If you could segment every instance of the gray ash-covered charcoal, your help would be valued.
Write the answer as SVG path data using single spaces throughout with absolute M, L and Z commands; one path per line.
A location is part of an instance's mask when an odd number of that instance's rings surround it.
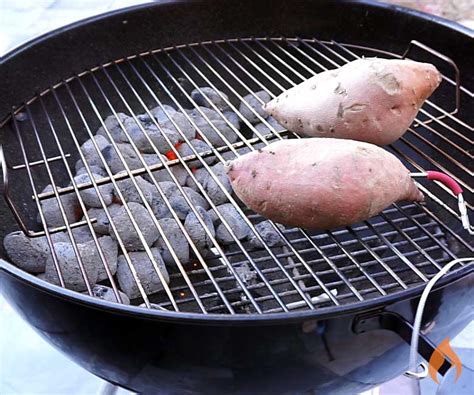
M 107 286 L 101 285 L 95 285 L 92 289 L 92 296 L 101 299 L 108 301 L 113 302 L 119 303 L 114 292 L 113 288 Z M 120 296 L 122 304 L 129 305 L 130 301 L 127 295 L 119 290 L 118 292 Z M 83 292 L 86 294 L 88 292 Z
M 97 282 L 108 279 L 107 273 L 94 240 L 92 240 L 78 245 L 79 250 L 82 260 L 88 264 L 96 264 L 98 268 L 98 273 Z M 103 236 L 97 239 L 107 263 L 110 273 L 114 275 L 117 269 L 117 265 L 118 247 L 116 241 L 109 236 Z
M 199 106 L 192 109 L 186 110 L 184 111 L 195 121 L 200 118 L 204 118 L 205 120 L 206 116 L 209 120 L 221 120 L 222 118 L 220 114 L 216 111 L 210 108 L 208 108 L 203 106 Z
M 234 152 L 229 150 L 223 153 L 222 152 L 222 157 L 227 161 L 234 160 L 237 156 Z M 243 155 L 247 153 L 251 152 L 251 150 L 249 147 L 245 146 L 243 147 L 235 150 L 239 153 L 239 156 Z
M 199 154 L 211 151 L 211 149 L 208 144 L 201 140 L 197 139 L 194 139 L 189 142 L 197 152 Z M 183 158 L 187 156 L 196 155 L 191 148 L 188 143 L 182 143 L 178 149 L 178 151 Z M 203 166 L 201 160 L 197 159 L 195 160 L 186 162 L 188 167 L 194 168 L 198 168 Z M 210 166 L 215 160 L 215 156 L 207 156 L 209 157 L 203 158 L 206 163 Z
M 190 258 L 189 249 L 189 245 L 184 235 L 175 220 L 171 218 L 166 218 L 158 220 L 173 250 L 181 264 L 185 265 L 185 264 L 189 263 Z M 154 245 L 154 247 L 158 248 L 163 259 L 166 264 L 172 266 L 177 265 L 163 238 L 161 236 Z
M 266 119 L 267 123 L 268 123 L 278 132 L 284 131 L 285 129 L 276 119 L 271 116 L 270 116 Z
M 193 175 L 199 184 L 203 186 L 204 187 L 206 180 L 209 176 L 209 173 L 207 169 L 203 168 L 199 168 L 194 171 L 193 170 Z M 186 186 L 196 191 L 196 192 L 200 192 L 200 191 L 193 179 L 189 176 L 186 181 Z
M 97 166 L 93 165 L 88 167 L 91 173 L 99 175 L 103 177 L 107 177 L 107 173 L 104 168 Z M 79 160 L 76 164 L 76 176 L 83 174 L 88 174 L 87 170 L 84 166 L 81 160 Z
M 172 196 L 169 201 L 172 207 L 177 214 L 179 218 L 184 220 L 191 209 L 182 194 L 178 189 Z M 202 195 L 192 189 L 188 187 L 183 187 L 182 189 L 189 199 L 194 206 L 199 206 L 208 209 L 209 205 Z
M 171 212 L 163 199 L 159 197 L 159 198 L 154 199 L 154 200 L 151 207 L 154 214 L 157 219 L 168 218 L 172 218 L 172 216 Z
M 251 229 L 244 220 L 240 214 L 232 204 L 228 203 L 217 206 L 216 208 L 227 223 L 230 228 L 235 236 L 234 238 L 228 231 L 224 224 L 220 223 L 217 227 L 216 232 L 216 236 L 217 240 L 223 244 L 231 244 L 235 242 L 235 239 L 242 240 L 249 236 L 251 232 Z M 221 221 L 217 221 L 218 223 Z
M 196 214 L 192 211 L 188 213 L 188 214 L 185 220 L 184 226 L 194 244 L 195 244 L 199 251 L 203 251 L 207 248 L 211 247 L 212 245 L 211 239 L 204 229 Z M 203 221 L 207 229 L 208 229 L 214 238 L 215 235 L 215 230 L 212 219 L 208 213 L 204 208 L 200 207 L 196 207 L 196 210 Z
M 128 141 L 127 137 L 124 132 L 117 119 L 118 118 L 122 123 L 131 118 L 125 114 L 121 113 L 117 113 L 117 118 L 112 114 L 105 119 L 104 123 L 107 129 L 106 131 L 102 125 L 97 131 L 95 135 L 99 135 L 103 136 L 109 140 L 109 136 L 107 131 L 108 131 L 114 141 L 118 143 L 124 142 Z
M 239 110 L 243 117 L 247 119 L 250 123 L 254 123 L 261 122 L 260 118 L 255 114 L 258 114 L 261 118 L 265 119 L 268 115 L 262 107 L 263 103 L 268 103 L 271 99 L 270 95 L 266 92 L 264 90 L 249 94 L 243 97 L 243 99 L 247 104 L 247 105 L 243 102 L 240 103 Z
M 270 134 L 276 132 L 281 132 L 285 130 L 285 128 L 278 123 L 279 122 L 271 116 L 266 119 L 266 121 L 270 126 L 270 127 L 265 124 L 266 123 L 261 122 L 254 125 L 254 127 L 262 136 L 268 134 Z M 255 132 L 253 137 L 257 137 L 257 135 Z
M 170 211 L 163 198 L 159 195 L 154 198 L 152 206 L 153 211 L 155 215 L 158 219 L 167 218 L 172 218 L 172 215 Z M 176 184 L 172 182 L 165 181 L 158 183 L 164 195 L 169 199 L 171 198 L 178 188 Z
M 133 202 L 137 203 L 144 204 L 143 200 L 133 182 L 131 178 L 127 178 L 119 181 L 117 181 L 117 186 L 123 197 L 126 202 Z M 141 176 L 133 176 L 134 180 L 138 187 L 142 193 L 145 199 L 150 205 L 153 203 L 153 199 L 157 196 L 160 196 L 155 186 L 151 183 L 147 181 Z M 121 197 L 118 192 L 114 187 L 114 195 L 119 198 Z
M 101 151 L 111 144 L 108 139 L 101 135 L 97 135 L 93 137 L 94 142 L 95 140 L 95 145 L 91 138 L 84 142 L 80 148 L 85 160 L 90 166 L 95 165 L 93 166 L 103 167 L 103 163 L 96 148 L 97 145 L 98 151 Z
M 85 225 L 77 227 L 71 229 L 74 239 L 75 243 L 84 243 L 88 242 L 93 239 L 93 237 L 88 225 Z
M 210 103 L 212 103 L 220 110 L 224 110 L 229 107 L 228 103 L 229 101 L 228 96 L 224 93 L 216 89 L 209 87 L 201 87 L 194 89 L 191 93 L 191 98 L 200 106 L 208 107 L 212 107 Z
M 172 120 L 169 119 L 163 123 L 160 123 L 160 126 L 173 131 L 176 131 L 181 141 L 184 141 L 183 135 L 189 140 L 193 139 L 196 134 L 196 130 L 189 120 L 182 112 L 176 112 L 171 115 Z
M 188 174 L 184 167 L 180 164 L 176 164 L 172 166 L 168 166 L 171 172 L 175 177 L 180 185 L 185 185 Z M 164 167 L 160 168 L 162 169 L 152 171 L 154 179 L 158 182 L 173 182 L 172 178 L 168 170 Z M 144 159 L 147 165 L 150 166 L 157 165 L 162 163 L 156 154 L 145 154 Z M 151 183 L 153 182 L 149 174 L 145 172 L 144 178 Z M 162 155 L 162 159 L 165 163 L 168 161 L 167 157 Z
M 57 227 L 65 225 L 56 196 L 52 196 L 52 197 L 41 201 L 42 211 L 45 217 L 46 222 L 49 227 Z M 75 191 L 59 196 L 68 222 L 76 222 L 82 214 L 80 206 Z M 50 185 L 43 189 L 42 193 L 53 192 L 53 187 Z M 41 223 L 40 217 L 39 213 L 37 220 Z
M 235 270 L 240 279 L 247 285 L 252 285 L 256 283 L 257 281 L 257 273 L 245 262 L 240 265 L 236 267 L 235 266 Z
M 99 198 L 97 191 L 93 185 L 85 189 L 80 190 L 80 195 L 85 205 L 89 207 L 102 207 L 102 204 Z M 98 187 L 100 195 L 107 206 L 111 204 L 113 199 L 113 185 L 109 183 Z M 75 177 L 74 180 L 77 185 L 89 183 L 91 182 L 90 178 L 88 174 L 82 174 Z M 102 178 L 102 176 L 95 174 L 91 174 L 96 181 Z
M 177 111 L 172 107 L 172 106 L 164 104 L 162 109 L 160 106 L 158 106 L 150 110 L 150 113 L 154 116 L 156 120 L 159 124 L 163 124 L 169 120 Z
M 146 252 L 129 252 L 130 259 L 137 274 L 139 280 L 144 289 L 146 295 L 150 295 L 162 291 L 164 287 L 156 270 L 149 256 Z M 121 289 L 131 300 L 141 296 L 137 283 L 124 256 L 120 255 L 118 258 L 117 279 Z M 166 284 L 169 284 L 169 276 L 165 265 L 158 249 L 156 248 L 151 248 L 152 256 Z
M 123 157 L 125 162 L 131 170 L 137 169 L 143 167 L 142 163 L 139 158 L 137 154 L 134 150 L 130 144 L 117 144 L 117 147 Z M 119 156 L 116 150 L 113 146 L 107 146 L 102 152 L 105 159 L 113 174 L 115 174 L 126 169 L 122 160 Z
M 257 231 L 262 238 L 266 245 L 270 247 L 275 247 L 282 246 L 286 243 L 284 241 L 277 232 L 269 220 L 265 220 L 254 226 Z M 257 238 L 253 232 L 251 232 L 250 237 L 250 244 L 255 248 L 259 249 L 264 248 L 261 242 Z M 283 232 L 286 228 L 280 224 L 275 224 Z
M 228 201 L 228 199 L 224 192 L 225 189 L 230 194 L 232 194 L 232 186 L 222 163 L 218 163 L 211 167 L 211 170 L 223 187 L 222 189 L 210 175 L 208 170 L 201 168 L 196 170 L 193 174 L 197 181 L 204 189 L 214 204 L 219 205 Z M 187 186 L 199 192 L 197 185 L 191 177 L 189 177 L 186 182 Z
M 155 153 L 155 149 L 161 153 L 165 153 L 170 150 L 170 149 L 171 145 L 175 145 L 179 140 L 178 134 L 173 129 L 162 128 L 163 133 L 155 124 L 151 123 L 146 126 L 141 128 L 133 118 L 130 118 L 125 124 L 127 130 L 134 144 L 136 145 L 137 149 L 144 153 Z M 164 132 L 170 141 L 170 146 L 163 134 Z M 152 142 L 155 146 L 155 148 L 153 147 Z
M 159 185 L 161 189 L 166 197 L 170 198 L 178 188 L 176 184 L 173 182 L 167 181 L 163 181 L 165 182 L 160 182 Z
M 45 266 L 49 255 L 50 255 L 47 243 L 43 243 L 39 238 L 29 238 L 22 231 L 17 231 L 9 234 L 5 237 L 3 242 L 6 253 L 10 259 L 17 267 L 30 273 L 40 273 L 45 271 Z
M 204 187 L 208 195 L 214 204 L 219 205 L 224 203 L 228 201 L 228 199 L 224 192 L 224 190 L 231 194 L 233 190 L 229 179 L 222 163 L 219 163 L 211 167 L 211 170 L 223 187 L 219 186 L 213 177 L 209 176 L 206 180 Z
M 61 271 L 66 288 L 78 291 L 83 291 L 87 289 L 80 267 L 78 260 L 71 243 L 56 243 L 54 246 L 55 253 L 59 267 Z M 46 262 L 45 273 L 45 280 L 51 283 L 59 285 L 60 283 L 59 277 L 55 267 L 52 255 L 49 255 Z M 83 262 L 85 272 L 86 272 L 89 283 L 92 287 L 96 283 L 98 275 L 98 269 L 97 262 Z
M 124 206 L 122 206 L 113 219 L 118 233 L 124 245 L 128 250 L 133 251 L 144 250 L 145 248 L 126 211 Z M 134 219 L 148 246 L 152 245 L 159 238 L 159 233 L 154 223 L 152 218 L 146 208 L 139 204 L 133 202 L 127 204 L 130 210 Z M 109 233 L 115 240 L 116 236 L 110 223 L 109 228 Z
M 234 130 L 229 126 L 225 120 L 212 120 L 208 121 L 203 118 L 196 118 L 195 123 L 197 127 L 197 131 L 200 136 L 202 136 L 204 141 L 205 141 L 204 137 L 206 137 L 213 146 L 220 146 L 234 143 L 238 138 L 238 136 Z M 222 138 L 224 137 L 228 142 L 228 143 Z
M 88 215 L 91 221 L 94 217 L 97 221 L 93 222 L 93 227 L 96 233 L 100 235 L 104 235 L 109 234 L 109 220 L 103 208 L 90 208 L 88 211 Z M 121 207 L 121 205 L 117 204 L 112 204 L 106 208 L 112 218 L 113 218 Z M 85 216 L 81 219 L 85 221 Z
M 239 129 L 240 125 L 240 119 L 238 115 L 234 112 L 232 111 L 224 111 L 223 114 L 229 123 L 230 123 L 237 129 Z

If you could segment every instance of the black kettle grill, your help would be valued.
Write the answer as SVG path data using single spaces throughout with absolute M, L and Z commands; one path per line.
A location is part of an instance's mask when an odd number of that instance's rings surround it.
M 164 292 L 149 297 L 144 291 L 131 305 L 109 302 L 51 284 L 10 264 L 2 246 L 0 265 L 1 288 L 8 301 L 44 338 L 92 373 L 108 381 L 137 392 L 171 394 L 356 393 L 381 384 L 403 373 L 408 368 L 408 352 L 414 312 L 425 284 L 451 260 L 473 256 L 472 239 L 461 223 L 456 200 L 445 185 L 420 179 L 420 187 L 428 199 L 426 204 L 395 204 L 373 219 L 347 228 L 324 232 L 310 232 L 300 229 L 279 230 L 285 245 L 275 248 L 265 245 L 256 250 L 237 238 L 228 246 L 213 240 L 212 255 L 203 257 L 196 248 L 192 266 L 177 265 Z M 32 237 L 46 236 L 50 242 L 53 233 L 93 224 L 92 217 L 53 229 L 35 223 L 40 201 L 132 177 L 182 164 L 191 177 L 190 161 L 214 156 L 221 160 L 222 154 L 293 136 L 290 132 L 271 129 L 267 135 L 254 137 L 252 124 L 241 130 L 236 144 L 212 146 L 209 152 L 184 158 L 178 154 L 169 162 L 84 184 L 72 186 L 69 169 L 79 158 L 79 147 L 107 116 L 123 112 L 136 116 L 157 105 L 170 104 L 181 110 L 192 106 L 190 90 L 207 85 L 227 93 L 229 104 L 239 116 L 238 105 L 243 96 L 263 89 L 272 97 L 311 76 L 366 55 L 433 62 L 443 75 L 441 86 L 423 107 L 406 135 L 387 149 L 396 154 L 412 172 L 436 170 L 451 176 L 463 189 L 468 209 L 472 209 L 472 102 L 474 84 L 472 31 L 446 20 L 396 6 L 364 1 L 240 1 L 165 1 L 112 12 L 56 30 L 19 47 L 4 57 L 0 66 L 2 92 L 0 102 L 3 190 L 5 201 L 0 202 L 0 233 L 1 237 L 19 228 Z M 439 342 L 460 332 L 473 318 L 473 263 L 465 260 L 448 273 L 432 291 L 423 318 L 419 352 L 427 360 Z M 230 201 L 253 229 L 260 217 L 246 211 L 229 195 Z M 241 275 L 242 265 L 255 273 L 251 280 Z M 451 365 L 448 357 L 438 371 L 445 373 Z M 113 274 L 106 281 L 119 295 Z M 52 192 L 40 192 L 48 183 L 55 187 Z M 129 257 L 127 248 L 120 253 Z

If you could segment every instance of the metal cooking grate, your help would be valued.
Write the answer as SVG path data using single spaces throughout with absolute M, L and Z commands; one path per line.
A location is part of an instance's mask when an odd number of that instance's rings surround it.
M 210 170 L 203 158 L 213 156 L 224 163 L 223 152 L 230 152 L 237 156 L 241 147 L 252 149 L 282 138 L 299 138 L 286 131 L 278 132 L 262 118 L 270 133 L 263 135 L 240 114 L 238 105 L 245 95 L 264 90 L 272 97 L 319 72 L 337 67 L 360 56 L 402 57 L 379 50 L 310 39 L 261 39 L 237 39 L 193 44 L 157 50 L 108 63 L 67 79 L 37 96 L 16 111 L 2 132 L 16 134 L 19 157 L 6 158 L 8 164 L 6 197 L 23 230 L 33 237 L 45 235 L 53 252 L 51 234 L 65 230 L 70 237 L 88 293 L 93 294 L 73 234 L 73 229 L 80 226 L 89 228 L 110 284 L 119 301 L 118 285 L 107 264 L 92 225 L 95 219 L 85 214 L 83 220 L 71 224 L 62 212 L 65 226 L 47 229 L 39 200 L 70 194 L 77 195 L 84 213 L 85 205 L 78 191 L 94 187 L 113 227 L 114 221 L 97 186 L 112 183 L 121 197 L 120 179 L 130 178 L 147 210 L 152 211 L 134 177 L 164 169 L 182 191 L 170 169 L 182 163 L 189 178 L 196 178 L 188 163 L 197 157 L 205 169 Z M 177 266 L 171 272 L 168 286 L 143 238 L 144 248 L 163 284 L 164 291 L 147 296 L 129 252 L 118 237 L 119 253 L 124 256 L 138 286 L 141 298 L 133 303 L 157 304 L 168 310 L 228 314 L 268 313 L 344 305 L 402 291 L 414 285 L 428 281 L 448 260 L 473 254 L 467 232 L 459 231 L 456 201 L 443 185 L 424 182 L 420 187 L 428 199 L 427 205 L 396 204 L 371 220 L 348 228 L 322 232 L 275 228 L 285 242 L 283 247 L 252 249 L 247 241 L 240 241 L 227 224 L 228 218 L 216 213 L 235 241 L 230 245 L 223 245 L 205 228 L 212 243 L 211 255 L 203 257 L 173 210 L 173 215 L 190 245 L 194 257 L 191 264 L 183 265 L 178 258 L 179 252 L 170 250 Z M 197 107 L 188 92 L 203 85 L 217 88 L 227 93 L 232 111 L 238 113 L 242 126 L 239 130 L 219 111 L 227 125 L 238 135 L 237 143 L 230 144 L 217 128 L 213 128 L 225 142 L 220 147 L 211 145 L 211 151 L 183 158 L 172 144 L 168 147 L 178 158 L 149 167 L 136 149 L 141 166 L 114 176 L 108 168 L 106 177 L 81 185 L 73 180 L 76 159 L 82 159 L 90 176 L 92 170 L 78 148 L 101 126 L 107 130 L 104 121 L 107 116 L 123 112 L 135 118 L 153 107 L 170 104 L 179 110 Z M 473 201 L 468 164 L 472 156 L 464 147 L 472 143 L 472 129 L 456 114 L 461 100 L 468 99 L 473 94 L 460 86 L 458 74 L 453 80 L 446 77 L 433 100 L 426 103 L 408 133 L 389 148 L 413 171 L 438 170 L 449 174 L 464 188 L 467 202 Z M 24 209 L 19 209 L 18 196 L 9 196 L 8 183 L 22 183 L 39 211 L 42 226 L 38 228 Z M 233 195 L 226 196 L 260 238 L 253 226 L 263 219 L 239 206 Z M 430 52 L 436 65 L 450 61 L 415 41 L 415 50 Z M 153 215 L 155 225 L 169 249 L 168 236 Z M 200 183 L 196 184 L 211 207 L 216 207 Z M 156 181 L 155 186 L 169 208 L 169 201 Z M 52 256 L 62 285 L 61 271 L 54 252 Z M 40 193 L 47 184 L 53 185 L 53 192 Z M 193 213 L 198 213 L 189 198 L 183 194 Z M 134 228 L 138 225 L 125 203 Z M 454 108 L 445 109 L 441 102 L 455 104 Z M 221 189 L 222 184 L 209 172 Z

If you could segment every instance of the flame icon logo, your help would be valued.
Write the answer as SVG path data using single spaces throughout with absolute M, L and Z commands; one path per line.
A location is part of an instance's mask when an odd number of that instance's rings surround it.
M 449 343 L 449 338 L 445 338 L 438 346 L 430 357 L 428 371 L 431 378 L 439 385 L 439 382 L 437 376 L 438 370 L 443 364 L 446 356 L 451 360 L 452 366 L 456 368 L 456 376 L 455 380 L 456 382 L 461 374 L 462 369 L 462 365 L 460 360 L 458 356 L 452 349 Z

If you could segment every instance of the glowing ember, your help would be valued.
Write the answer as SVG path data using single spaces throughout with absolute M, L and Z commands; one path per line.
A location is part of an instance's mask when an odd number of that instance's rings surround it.
M 166 152 L 165 155 L 168 159 L 169 160 L 173 160 L 177 159 L 177 155 L 176 154 L 173 150 L 170 150 Z M 177 151 L 179 148 L 183 143 L 181 140 L 174 145 Z

